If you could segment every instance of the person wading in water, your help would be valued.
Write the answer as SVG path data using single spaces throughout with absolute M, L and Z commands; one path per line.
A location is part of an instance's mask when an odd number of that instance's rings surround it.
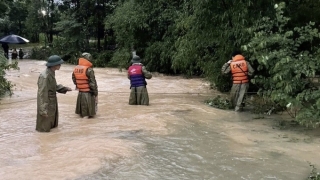
M 243 110 L 244 104 L 244 100 L 245 94 L 246 94 L 249 87 L 249 76 L 253 76 L 254 70 L 248 61 L 246 61 L 244 56 L 242 55 L 240 51 L 236 51 L 232 53 L 232 60 L 230 60 L 226 63 L 223 65 L 221 70 L 223 74 L 229 74 L 231 71 L 232 75 L 233 83 L 230 94 L 230 100 L 232 105 L 235 109 L 236 112 L 241 111 Z
M 134 55 L 131 61 L 132 65 L 129 67 L 128 72 L 128 79 L 130 79 L 130 85 L 131 83 L 130 89 L 131 89 L 129 101 L 129 105 L 149 105 L 149 101 L 148 92 L 146 87 L 147 83 L 145 79 L 150 79 L 152 78 L 152 74 L 148 71 L 147 71 L 146 67 L 141 64 L 141 60 L 139 56 L 135 55 Z

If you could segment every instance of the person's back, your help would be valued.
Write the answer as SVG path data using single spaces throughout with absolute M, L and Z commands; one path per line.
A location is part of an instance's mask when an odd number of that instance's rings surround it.
M 17 59 L 18 55 L 18 53 L 16 49 L 13 49 L 12 54 L 12 59 Z
M 226 63 L 223 66 L 221 70 L 223 74 L 227 74 L 231 72 L 233 81 L 233 83 L 230 94 L 230 100 L 232 105 L 235 109 L 235 111 L 240 111 L 243 109 L 244 105 L 244 101 L 245 95 L 249 87 L 249 77 L 247 77 L 252 75 L 254 71 L 249 62 L 245 60 L 245 58 L 240 52 L 236 51 L 232 54 L 232 60 L 230 60 Z
M 81 58 L 79 58 L 79 60 L 78 64 L 74 69 L 72 76 L 73 83 L 77 86 L 76 87 L 79 91 L 77 99 L 76 108 L 75 113 L 80 115 L 82 117 L 88 116 L 88 118 L 90 118 L 96 115 L 98 98 L 98 88 L 97 83 L 96 81 L 92 63 L 89 61 L 92 61 L 92 57 L 90 53 L 83 53 Z
M 147 83 L 145 79 L 151 79 L 152 75 L 146 68 L 143 64 L 140 63 L 141 60 L 139 56 L 135 55 L 131 61 L 132 63 L 128 70 L 128 77 L 130 80 L 130 87 L 131 91 L 129 101 L 129 105 L 149 105 L 149 101 L 148 92 L 146 87 Z

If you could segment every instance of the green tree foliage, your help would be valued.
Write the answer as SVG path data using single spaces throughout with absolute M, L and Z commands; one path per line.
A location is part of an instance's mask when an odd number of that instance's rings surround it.
M 25 21 L 28 14 L 28 12 L 26 6 L 26 2 L 24 1 L 16 1 L 9 4 L 10 10 L 8 14 L 9 18 L 9 20 L 11 23 L 11 28 L 15 34 L 24 35 L 25 27 Z
M 0 35 L 7 35 L 11 33 L 20 34 L 20 35 L 24 35 L 23 29 L 24 31 L 25 27 L 25 22 L 28 12 L 26 8 L 26 5 L 25 0 L 18 1 L 8 0 L 4 0 L 0 2 L 0 33 L 1 31 Z
M 291 19 L 291 20 L 288 25 L 289 27 L 301 26 L 305 25 L 305 23 L 309 21 L 314 22 L 317 24 L 320 24 L 320 18 L 319 20 L 320 13 L 319 8 L 320 10 L 320 1 L 312 0 L 285 0 L 286 5 L 286 9 L 284 9 L 285 14 L 287 14 Z
M 317 125 L 319 121 L 320 113 L 319 114 L 320 104 L 320 92 L 319 88 L 315 87 L 310 78 L 314 77 L 319 70 L 320 61 L 319 60 L 319 43 L 315 43 L 320 41 L 320 35 L 318 29 L 314 27 L 315 23 L 310 22 L 303 26 L 292 29 L 288 27 L 289 18 L 284 15 L 285 3 L 275 4 L 275 18 L 263 17 L 257 24 L 252 27 L 247 29 L 253 37 L 249 43 L 243 46 L 244 50 L 248 51 L 252 56 L 251 60 L 257 64 L 257 73 L 252 82 L 260 87 L 260 93 L 283 106 L 287 105 L 299 109 L 297 118 L 302 124 L 309 125 Z
M 97 65 L 101 66 L 105 66 L 109 60 L 103 58 L 111 58 L 109 52 L 101 52 L 102 49 L 107 47 L 107 43 L 106 32 L 105 28 L 103 24 L 104 18 L 107 13 L 112 13 L 114 6 L 115 1 L 107 0 L 98 0 L 94 1 L 90 0 L 81 0 L 73 1 L 65 0 L 57 5 L 60 13 L 55 13 L 60 16 L 61 20 L 55 24 L 54 30 L 58 32 L 59 38 L 53 42 L 53 51 L 51 52 L 59 53 L 65 57 L 71 63 L 77 63 L 77 59 L 81 52 L 88 51 L 92 54 L 97 61 Z M 101 53 L 104 55 L 96 54 L 96 53 Z M 104 41 L 102 46 L 101 40 Z
M 144 34 L 143 30 L 147 31 L 148 25 L 145 21 L 146 15 L 145 15 L 141 6 L 136 5 L 134 1 L 126 1 L 119 4 L 116 9 L 113 15 L 106 19 L 106 28 L 114 30 L 117 44 L 118 48 L 112 60 L 113 64 L 114 63 L 120 64 L 123 69 L 128 63 L 130 58 L 130 53 L 134 48 L 134 46 L 141 46 L 139 40 L 135 34 Z M 122 55 L 126 51 L 126 58 Z M 137 49 L 138 51 L 141 49 Z
M 270 10 L 270 6 L 273 1 L 245 1 L 239 0 L 229 1 L 225 0 L 211 1 L 201 1 L 193 0 L 185 3 L 178 25 L 178 30 L 182 35 L 175 44 L 177 50 L 173 62 L 173 67 L 191 75 L 202 73 L 213 83 L 218 90 L 223 91 L 229 91 L 231 83 L 230 77 L 226 77 L 220 74 L 220 68 L 226 61 L 230 60 L 232 51 L 240 48 L 240 46 L 248 41 L 250 37 L 245 29 L 255 23 L 255 21 L 265 14 L 268 14 Z
M 5 13 L 9 10 L 8 1 L 7 0 L 4 0 L 0 2 L 0 18 L 2 18 L 7 14 Z
M 7 16 L 8 13 L 10 9 L 9 10 L 9 5 L 10 1 L 8 0 L 2 0 L 4 1 L 0 1 L 0 37 L 2 37 L 4 35 L 8 34 L 10 31 L 10 27 L 9 29 L 10 25 L 9 16 Z
M 4 56 L 2 51 L 0 51 L 0 97 L 1 97 L 7 94 L 12 95 L 12 88 L 14 85 L 9 81 L 5 78 L 6 71 L 5 73 L 5 71 L 12 68 L 13 69 L 19 69 L 17 61 L 16 61 L 12 64 L 8 64 L 8 61 L 6 57 Z
M 114 30 L 118 49 L 112 61 L 127 66 L 130 60 L 130 55 L 125 59 L 118 59 L 118 53 L 125 51 L 129 53 L 134 50 L 144 59 L 143 62 L 152 71 L 156 71 L 166 73 L 172 73 L 173 71 L 171 65 L 173 54 L 175 50 L 173 45 L 177 37 L 175 34 L 175 22 L 178 17 L 181 1 L 166 1 L 162 0 L 156 1 L 128 1 L 121 2 L 117 7 L 114 14 L 106 19 L 106 27 Z
M 27 4 L 30 4 L 27 6 L 28 14 L 26 20 L 26 31 L 28 39 L 32 42 L 39 42 L 39 35 L 44 27 L 44 17 L 41 12 L 42 6 L 41 0 L 37 0 L 36 3 L 32 3 L 29 1 L 27 1 Z

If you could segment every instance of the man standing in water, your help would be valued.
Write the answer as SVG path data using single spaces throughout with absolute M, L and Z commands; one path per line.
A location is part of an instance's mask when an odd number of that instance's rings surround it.
M 228 74 L 231 70 L 233 82 L 232 88 L 230 94 L 230 100 L 232 105 L 235 109 L 236 112 L 241 111 L 243 110 L 244 104 L 244 98 L 247 91 L 249 87 L 249 77 L 247 76 L 251 76 L 254 72 L 254 70 L 248 61 L 246 61 L 244 56 L 242 56 L 241 52 L 237 51 L 236 51 L 232 53 L 232 60 L 230 60 L 226 63 L 223 65 L 222 70 L 221 70 L 223 74 Z
M 72 74 L 72 79 L 76 87 L 79 91 L 77 99 L 77 101 L 75 113 L 80 115 L 82 117 L 88 116 L 88 118 L 92 118 L 96 114 L 98 98 L 98 88 L 97 83 L 95 77 L 94 71 L 92 67 L 93 66 L 91 62 L 92 58 L 91 54 L 87 53 L 83 53 L 81 58 L 79 58 L 79 61 Z
M 40 132 L 50 132 L 51 129 L 58 126 L 58 104 L 57 99 L 56 92 L 66 94 L 67 91 L 71 91 L 71 88 L 61 85 L 57 85 L 55 77 L 55 71 L 60 69 L 61 65 L 64 61 L 57 55 L 53 55 L 48 58 L 48 60 L 46 64 L 47 68 L 40 74 L 38 79 L 37 108 L 37 113 L 36 130 Z
M 146 86 L 147 84 L 145 79 L 151 79 L 152 75 L 146 68 L 143 64 L 139 63 L 141 62 L 140 56 L 134 55 L 131 61 L 132 63 L 128 70 L 128 77 L 130 80 L 130 85 L 131 83 L 130 89 L 131 89 L 129 101 L 129 105 L 149 105 L 149 99 L 147 90 Z

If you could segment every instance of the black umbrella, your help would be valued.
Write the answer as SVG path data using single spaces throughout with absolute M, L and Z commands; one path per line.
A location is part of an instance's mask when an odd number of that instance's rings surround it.
M 3 37 L 0 39 L 0 43 L 16 44 L 24 44 L 29 42 L 29 40 L 17 35 L 11 34 L 13 35 L 10 35 Z

